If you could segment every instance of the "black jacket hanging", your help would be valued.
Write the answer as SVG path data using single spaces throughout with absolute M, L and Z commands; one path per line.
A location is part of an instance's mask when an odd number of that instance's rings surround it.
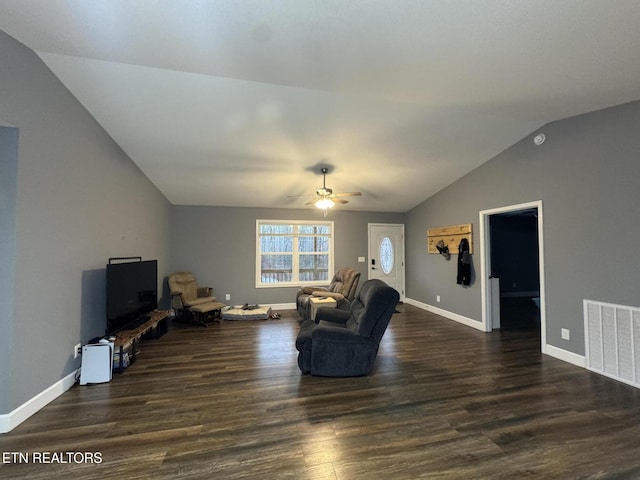
M 469 243 L 467 239 L 463 238 L 460 242 L 458 249 L 457 278 L 456 283 L 460 285 L 464 285 L 466 286 L 470 285 L 471 279 L 471 259 L 469 251 L 470 251 Z

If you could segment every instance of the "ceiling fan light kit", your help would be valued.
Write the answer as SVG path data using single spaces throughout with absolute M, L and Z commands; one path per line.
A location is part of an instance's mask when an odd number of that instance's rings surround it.
M 289 196 L 292 197 L 314 197 L 305 205 L 314 205 L 318 208 L 324 210 L 324 216 L 326 216 L 328 209 L 333 207 L 337 203 L 345 204 L 349 202 L 340 197 L 353 196 L 360 196 L 362 192 L 355 192 L 333 193 L 332 189 L 326 187 L 326 175 L 329 171 L 325 166 L 320 170 L 323 175 L 323 188 L 317 189 L 315 195 L 301 195 Z
M 321 198 L 315 202 L 315 206 L 318 208 L 323 209 L 327 209 L 332 207 L 336 204 L 329 198 Z

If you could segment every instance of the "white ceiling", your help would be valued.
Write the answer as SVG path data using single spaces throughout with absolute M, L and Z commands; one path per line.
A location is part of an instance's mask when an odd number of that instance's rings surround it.
M 173 204 L 299 208 L 306 202 L 287 195 L 311 193 L 323 184 L 319 166 L 331 166 L 326 185 L 337 191 L 363 191 L 363 197 L 353 197 L 342 209 L 404 212 L 548 122 L 640 98 L 640 2 L 633 0 L 189 0 L 0 0 L 0 29 L 32 48 Z

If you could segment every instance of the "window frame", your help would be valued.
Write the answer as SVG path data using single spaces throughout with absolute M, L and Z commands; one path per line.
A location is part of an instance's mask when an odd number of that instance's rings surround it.
M 256 288 L 286 288 L 304 286 L 325 286 L 329 284 L 334 271 L 334 239 L 335 233 L 333 221 L 286 220 L 256 219 L 256 229 L 255 284 Z M 293 277 L 291 282 L 276 282 L 262 283 L 261 257 L 262 255 L 260 238 L 261 240 L 260 227 L 263 225 L 292 225 L 294 231 L 291 235 L 294 241 L 292 254 L 293 258 L 292 263 L 292 273 Z M 326 253 L 328 257 L 328 277 L 326 280 L 310 281 L 301 281 L 299 278 L 299 268 L 300 262 L 298 257 L 302 254 L 308 254 L 313 252 L 300 252 L 298 246 L 298 238 L 311 236 L 308 234 L 301 234 L 295 233 L 299 226 L 307 226 L 309 225 L 328 227 L 329 231 L 328 235 L 329 249 Z

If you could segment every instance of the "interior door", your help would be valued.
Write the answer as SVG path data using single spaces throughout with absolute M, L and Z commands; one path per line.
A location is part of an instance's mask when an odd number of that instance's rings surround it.
M 404 301 L 404 225 L 398 224 L 369 224 L 369 279 L 378 278 L 397 290 L 400 294 L 400 300 Z

